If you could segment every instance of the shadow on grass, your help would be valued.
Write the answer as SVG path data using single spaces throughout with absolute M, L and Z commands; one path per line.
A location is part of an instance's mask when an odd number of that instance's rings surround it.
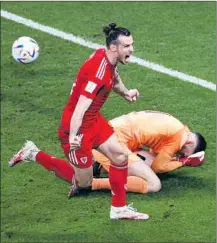
M 162 184 L 162 188 L 160 192 L 152 193 L 147 194 L 152 196 L 162 194 L 159 196 L 163 197 L 174 196 L 183 196 L 184 192 L 185 194 L 187 189 L 188 192 L 193 191 L 191 192 L 206 191 L 206 193 L 209 193 L 215 195 L 216 191 L 216 186 L 215 188 L 216 183 L 215 180 L 189 175 L 185 175 L 181 172 L 171 172 L 173 173 L 157 174 L 160 179 Z M 101 196 L 102 195 L 106 193 L 110 193 L 110 191 L 108 190 L 101 190 L 99 191 L 91 192 L 91 194 L 96 193 L 101 193 Z M 136 194 L 138 193 L 128 192 L 128 193 L 132 194 Z
M 171 195 L 171 196 L 175 195 L 176 196 L 178 195 L 183 196 L 187 189 L 189 192 L 190 190 L 197 191 L 205 191 L 215 195 L 216 192 L 215 185 L 216 184 L 215 180 L 189 175 L 183 175 L 183 173 L 178 172 L 174 172 L 172 173 L 167 173 L 158 175 L 162 183 L 162 192 L 163 190 L 165 196 Z

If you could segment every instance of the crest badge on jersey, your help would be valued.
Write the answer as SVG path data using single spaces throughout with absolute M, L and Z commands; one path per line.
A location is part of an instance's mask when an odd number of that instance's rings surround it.
M 86 164 L 87 162 L 87 157 L 85 156 L 86 157 L 81 157 L 80 160 L 83 164 Z

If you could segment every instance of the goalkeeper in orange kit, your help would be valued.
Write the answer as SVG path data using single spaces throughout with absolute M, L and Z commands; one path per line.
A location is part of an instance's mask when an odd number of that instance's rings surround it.
M 142 111 L 138 112 L 133 112 L 110 120 L 110 124 L 113 128 L 120 144 L 128 150 L 128 168 L 127 191 L 140 193 L 155 192 L 161 190 L 161 183 L 156 174 L 161 173 L 169 172 L 184 166 L 198 166 L 203 164 L 206 146 L 206 142 L 203 136 L 199 133 L 194 133 L 186 126 L 176 118 L 169 114 L 157 111 Z M 74 172 L 70 163 L 65 160 L 57 158 L 39 149 L 33 142 L 29 141 L 30 147 L 24 151 L 22 149 L 9 161 L 9 165 L 13 166 L 24 160 L 34 161 L 38 163 L 48 170 L 54 172 L 56 176 L 70 183 L 71 184 Z M 93 168 L 93 176 L 98 177 L 101 171 L 109 171 L 110 163 L 109 159 L 96 150 L 92 150 L 93 156 L 95 161 Z M 93 178 L 91 182 L 91 190 L 110 189 L 110 184 L 108 178 Z M 11 163 L 15 161 L 17 163 Z
M 162 173 L 169 172 L 184 166 L 200 166 L 204 161 L 204 152 L 206 148 L 206 142 L 204 138 L 201 134 L 191 132 L 187 126 L 186 126 L 177 119 L 169 114 L 156 111 L 142 111 L 138 112 L 132 112 L 126 115 L 121 116 L 110 121 L 110 122 L 114 129 L 119 141 L 128 151 L 129 156 L 128 167 L 128 181 L 127 185 L 128 191 L 141 193 L 154 192 L 161 190 L 161 185 L 157 176 L 153 177 L 153 171 L 156 173 Z M 94 175 L 99 176 L 102 167 L 105 171 L 109 171 L 110 161 L 104 155 L 93 149 L 93 155 L 96 161 L 94 165 Z M 101 178 L 103 179 L 93 180 L 92 186 L 92 190 L 105 189 L 109 189 L 110 186 L 107 178 Z M 141 149 L 145 147 L 148 148 L 149 152 Z M 153 169 L 147 170 L 147 165 Z

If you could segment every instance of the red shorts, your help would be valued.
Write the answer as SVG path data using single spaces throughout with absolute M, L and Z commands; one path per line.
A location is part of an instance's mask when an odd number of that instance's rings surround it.
M 109 125 L 108 121 L 99 113 L 98 113 L 97 117 L 93 124 L 92 123 L 90 128 L 79 131 L 79 133 L 83 135 L 80 148 L 71 152 L 70 151 L 69 138 L 69 134 L 68 134 L 64 131 L 63 130 L 61 126 L 59 126 L 58 131 L 58 135 L 61 142 L 61 146 L 63 150 L 65 155 L 71 163 L 75 166 L 79 168 L 87 168 L 91 166 L 92 166 L 93 162 L 92 157 L 92 148 L 96 148 L 107 140 L 114 132 L 113 128 Z

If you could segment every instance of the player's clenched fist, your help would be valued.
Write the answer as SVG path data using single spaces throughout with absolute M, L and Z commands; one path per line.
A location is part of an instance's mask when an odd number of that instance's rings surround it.
M 81 139 L 82 141 L 83 134 L 79 134 L 81 135 L 73 136 L 74 135 L 70 136 L 69 140 L 70 146 L 70 150 L 75 150 L 79 148 L 81 144 Z
M 137 89 L 132 89 L 128 90 L 128 91 L 124 96 L 125 99 L 131 102 L 134 101 L 136 101 L 139 96 L 139 93 Z

